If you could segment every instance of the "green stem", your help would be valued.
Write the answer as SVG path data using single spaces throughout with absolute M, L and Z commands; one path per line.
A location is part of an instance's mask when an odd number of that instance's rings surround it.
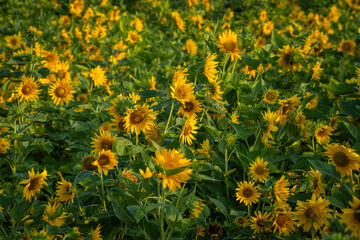
M 238 59 L 236 59 L 234 64 L 233 67 L 231 75 L 233 76 L 235 69 L 235 68 L 237 64 Z
M 76 190 L 74 190 L 74 192 L 76 196 L 77 201 L 79 208 L 80 212 L 82 212 L 82 210 L 79 199 L 78 195 Z
M 104 186 L 103 179 L 103 173 L 101 170 L 100 174 L 101 186 L 102 193 L 101 196 L 102 194 L 102 199 L 104 210 L 107 211 L 106 207 L 105 196 Z
M 172 114 L 174 107 L 174 101 L 172 101 L 172 104 L 168 119 L 165 129 L 164 134 L 166 134 L 168 129 L 169 124 Z
M 225 173 L 226 189 L 226 193 L 228 200 L 229 198 L 229 190 L 227 182 L 227 178 L 228 166 L 228 160 L 227 151 L 227 147 L 225 147 Z

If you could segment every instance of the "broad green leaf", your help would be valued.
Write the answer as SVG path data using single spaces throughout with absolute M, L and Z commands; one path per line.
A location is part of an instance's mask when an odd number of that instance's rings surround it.
M 336 170 L 335 166 L 329 164 L 325 162 L 323 162 L 319 160 L 309 160 L 308 158 L 309 163 L 317 170 L 321 173 L 325 175 L 331 176 L 332 177 L 336 179 L 339 179 L 339 174 Z
M 352 136 L 358 141 L 360 141 L 360 129 L 352 124 L 348 122 L 343 122 L 346 127 L 349 131 Z
M 112 148 L 115 153 L 119 156 L 124 156 L 134 154 L 141 152 L 142 148 L 141 147 L 137 145 L 133 145 L 131 141 L 130 140 L 123 137 L 117 137 L 117 138 L 114 143 Z
M 148 155 L 143 151 L 140 152 L 142 157 L 145 162 L 146 166 L 149 167 L 150 170 L 154 171 L 155 169 L 155 161 Z
M 20 223 L 23 218 L 27 213 L 29 211 L 32 204 L 32 203 L 25 200 L 22 201 L 22 202 L 15 204 L 13 208 L 10 211 L 10 215 L 13 220 L 17 223 Z
M 137 94 L 142 98 L 149 98 L 156 97 L 162 95 L 163 95 L 163 91 L 153 90 L 145 90 L 141 91 L 137 91 Z
M 83 171 L 78 174 L 73 182 L 71 187 L 69 191 L 70 191 L 74 190 L 79 183 L 85 180 L 93 175 L 93 172 L 91 171 L 86 170 L 84 171 Z
M 228 210 L 222 202 L 216 199 L 210 197 L 209 199 L 213 202 L 219 211 L 227 217 L 228 213 Z
M 357 92 L 358 91 L 356 87 L 350 84 L 346 83 L 341 83 L 339 84 L 320 84 L 320 86 L 324 88 L 329 91 L 330 91 L 337 95 L 343 95 Z

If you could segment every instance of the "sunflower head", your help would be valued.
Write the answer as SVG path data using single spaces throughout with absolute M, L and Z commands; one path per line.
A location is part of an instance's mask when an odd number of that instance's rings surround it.
M 265 181 L 269 176 L 269 170 L 267 167 L 268 162 L 264 162 L 263 158 L 257 157 L 250 165 L 250 173 L 252 178 L 256 181 L 265 182 Z
M 20 184 L 26 184 L 26 186 L 24 188 L 23 194 L 26 199 L 26 200 L 31 201 L 32 197 L 36 195 L 35 194 L 40 192 L 43 185 L 48 185 L 45 181 L 48 175 L 46 170 L 45 168 L 41 174 L 38 171 L 35 175 L 35 172 L 33 168 L 29 171 L 28 170 L 29 175 L 29 179 L 24 180 L 19 183 Z
M 149 109 L 148 105 L 145 104 L 141 106 L 139 105 L 135 105 L 135 109 L 130 109 L 126 112 L 125 121 L 125 129 L 130 132 L 134 132 L 135 130 L 136 135 L 139 135 L 141 131 L 144 133 L 149 129 L 151 124 L 153 124 L 153 120 L 156 118 L 153 114 L 153 110 Z
M 355 47 L 356 47 L 356 43 L 354 41 L 350 40 L 344 40 L 339 44 L 338 51 L 340 52 L 342 52 L 346 53 L 350 55 L 354 55 Z
M 21 82 L 16 90 L 17 95 L 20 99 L 20 101 L 32 101 L 38 99 L 41 91 L 39 88 L 40 88 L 40 84 L 36 82 L 34 77 L 33 76 L 29 76 L 27 77 L 23 75 L 22 78 L 22 82 Z
M 97 167 L 99 173 L 103 172 L 106 176 L 108 174 L 108 170 L 114 169 L 114 168 L 118 163 L 116 154 L 112 152 L 109 150 L 105 150 L 103 149 L 99 154 L 99 156 L 96 161 L 95 160 L 92 164 Z
M 92 143 L 92 147 L 93 147 L 95 152 L 100 152 L 103 150 L 111 150 L 116 138 L 116 135 L 112 136 L 111 135 L 108 131 L 105 131 L 101 130 L 100 133 L 100 135 L 95 134 L 96 138 L 92 138 L 93 142 Z
M 254 186 L 255 183 L 250 181 L 250 182 L 243 181 L 238 184 L 238 188 L 236 188 L 237 193 L 236 194 L 237 199 L 240 203 L 244 202 L 245 205 L 251 205 L 259 201 L 260 194 L 256 186 Z
M 52 98 L 54 102 L 57 105 L 66 103 L 64 104 L 66 104 L 70 102 L 74 98 L 73 93 L 75 93 L 74 89 L 73 91 L 73 87 L 70 82 L 71 81 L 59 79 L 54 84 L 53 83 L 49 89 L 49 94 Z

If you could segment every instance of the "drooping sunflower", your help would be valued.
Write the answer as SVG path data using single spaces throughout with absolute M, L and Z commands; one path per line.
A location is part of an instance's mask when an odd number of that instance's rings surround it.
M 21 47 L 24 43 L 22 39 L 22 36 L 20 31 L 18 34 L 16 34 L 9 36 L 4 37 L 5 40 L 7 44 L 7 47 L 11 47 L 10 48 L 15 50 Z
M 231 60 L 232 61 L 236 60 L 237 59 L 241 59 L 240 54 L 241 53 L 239 50 L 237 40 L 237 34 L 234 32 L 230 30 L 227 30 L 220 35 L 219 35 L 218 39 L 218 43 L 217 47 L 219 48 L 221 52 L 230 52 Z
M 20 99 L 20 101 L 32 101 L 38 99 L 41 91 L 39 88 L 40 88 L 40 84 L 37 82 L 36 82 L 34 77 L 33 76 L 29 76 L 27 77 L 23 75 L 22 78 L 22 82 L 21 82 L 16 90 L 17 95 Z
M 73 91 L 73 87 L 70 82 L 71 81 L 61 80 L 57 80 L 55 83 L 50 86 L 49 90 L 49 94 L 56 105 L 63 104 L 68 104 L 74 98 L 73 93 L 75 93 L 74 89 Z
M 26 179 L 20 182 L 19 184 L 26 184 L 23 191 L 23 196 L 27 199 L 25 200 L 31 201 L 32 197 L 35 196 L 36 193 L 40 193 L 42 186 L 44 185 L 48 186 L 48 185 L 45 181 L 45 180 L 47 177 L 47 171 L 45 168 L 41 174 L 38 171 L 35 175 L 35 172 L 33 168 L 32 167 L 31 171 L 28 171 L 29 175 L 29 179 Z
M 197 122 L 196 115 L 192 115 L 192 116 L 188 118 L 186 122 L 180 135 L 180 140 L 185 144 L 192 145 L 194 139 L 195 141 L 196 139 L 193 135 L 197 133 L 197 129 L 200 129 L 196 125 Z
M 191 164 L 191 160 L 184 158 L 184 153 L 180 153 L 177 149 L 168 150 L 163 148 L 161 152 L 157 150 L 155 153 L 155 157 L 152 157 L 156 164 L 165 170 L 181 168 L 182 167 L 187 167 Z M 191 178 L 190 174 L 192 173 L 192 169 L 187 168 L 182 171 L 176 174 L 167 177 L 165 173 L 158 173 L 158 177 L 162 179 L 163 190 L 168 186 L 170 191 L 176 191 L 176 187 L 177 188 L 181 189 L 181 183 L 185 183 Z
M 59 79 L 70 81 L 71 80 L 71 76 L 69 71 L 70 67 L 70 66 L 69 62 L 65 61 L 59 61 L 54 65 L 54 69 L 53 67 L 52 71 L 55 72 L 55 76 L 58 80 Z
M 263 183 L 269 176 L 269 169 L 267 168 L 268 162 L 265 161 L 264 163 L 263 158 L 258 157 L 251 163 L 250 164 L 250 174 L 253 180 L 258 181 Z
M 330 203 L 329 201 L 320 197 L 318 198 L 314 195 L 311 196 L 313 197 L 305 202 L 297 201 L 296 213 L 294 211 L 294 216 L 297 221 L 298 219 L 298 226 L 302 226 L 304 230 L 308 232 L 313 228 L 317 230 L 321 229 L 324 225 L 329 225 L 327 218 L 331 218 L 331 209 L 327 208 Z
M 56 226 L 58 227 L 62 226 L 65 222 L 65 217 L 66 219 L 67 215 L 66 213 L 62 211 L 60 215 L 59 212 L 60 211 L 56 208 L 61 208 L 61 206 L 60 204 L 55 202 L 56 203 L 51 204 L 49 201 L 47 205 L 46 205 L 44 213 L 42 218 L 52 226 Z
M 111 135 L 109 132 L 105 131 L 100 131 L 100 135 L 95 134 L 96 137 L 91 139 L 93 140 L 92 144 L 92 147 L 94 152 L 100 152 L 103 150 L 111 150 L 114 143 L 116 139 L 116 135 L 112 136 Z
M 215 81 L 208 84 L 207 86 L 208 92 L 207 90 L 207 95 L 211 98 L 217 101 L 221 101 L 222 99 L 222 94 L 224 93 L 221 89 L 220 83 L 223 82 L 220 80 L 215 80 Z
M 204 209 L 205 204 L 201 201 L 195 201 L 192 205 L 192 206 L 190 210 L 189 218 L 199 218 L 199 216 L 202 212 Z
M 289 197 L 290 193 L 289 188 L 285 186 L 287 186 L 289 182 L 290 181 L 286 180 L 284 175 L 282 175 L 282 176 L 279 180 L 275 182 L 273 192 L 274 197 L 277 203 L 285 203 Z
M 295 231 L 295 223 L 293 213 L 289 211 L 283 211 L 276 213 L 276 217 L 273 224 L 274 228 L 273 232 L 276 233 L 274 232 L 278 231 L 280 236 L 287 236 L 293 232 Z
M 195 98 L 194 93 L 194 84 L 192 83 L 186 83 L 186 77 L 180 77 L 182 78 L 178 78 L 175 82 L 174 81 L 172 86 L 170 86 L 172 99 L 173 98 L 179 101 L 184 104 L 185 102 L 190 100 L 191 99 Z
M 263 100 L 268 103 L 272 104 L 275 103 L 275 102 L 279 95 L 279 91 L 270 89 L 265 93 Z
M 96 66 L 98 67 L 91 69 L 90 75 L 88 76 L 92 77 L 93 82 L 95 87 L 99 86 L 103 86 L 106 85 L 107 79 L 106 75 L 105 77 L 105 72 L 100 66 Z
M 99 154 L 99 156 L 96 161 L 95 160 L 92 164 L 97 167 L 99 173 L 103 172 L 106 176 L 108 174 L 108 170 L 114 169 L 114 167 L 118 164 L 117 157 L 115 153 L 111 152 L 111 150 L 107 150 L 103 149 Z
M 125 122 L 125 127 L 126 131 L 130 132 L 134 132 L 135 130 L 136 135 L 139 135 L 141 131 L 146 134 L 146 130 L 150 129 L 150 125 L 153 124 L 153 120 L 156 118 L 153 114 L 153 110 L 148 108 L 150 107 L 144 103 L 141 107 L 141 105 L 137 105 L 136 104 L 135 109 L 128 109 L 124 118 Z
M 330 135 L 332 135 L 332 128 L 327 125 L 323 124 L 319 124 L 316 128 L 314 132 L 314 135 L 316 139 L 319 144 L 324 144 L 329 142 L 330 140 Z
M 154 141 L 155 143 L 159 144 L 161 143 L 163 139 L 161 134 L 161 130 L 157 127 L 155 123 L 151 124 L 149 129 L 146 130 L 146 135 L 145 137 L 149 144 L 152 142 L 150 140 Z
M 99 224 L 94 231 L 93 228 L 90 232 L 90 234 L 91 240 L 103 240 L 102 236 L 101 235 L 101 228 L 103 227 Z
M 283 70 L 286 71 L 290 71 L 294 72 L 296 71 L 302 66 L 301 63 L 296 61 L 297 56 L 300 55 L 300 51 L 299 49 L 294 47 L 294 46 L 287 45 L 280 49 L 279 48 L 280 53 L 278 54 L 279 58 L 277 61 L 279 65 L 279 66 L 283 67 Z
M 355 47 L 356 47 L 356 43 L 352 40 L 341 40 L 343 41 L 339 44 L 338 51 L 340 52 L 344 52 L 350 55 L 354 55 Z
M 215 61 L 217 57 L 217 55 L 216 53 L 212 54 L 209 53 L 205 61 L 204 68 L 204 74 L 210 83 L 214 82 L 218 79 L 218 75 L 217 75 L 219 71 L 216 69 L 218 65 L 219 62 Z
M 59 200 L 66 203 L 69 202 L 73 202 L 73 200 L 75 192 L 73 191 L 69 192 L 69 191 L 71 188 L 72 184 L 68 181 L 61 177 L 61 181 L 57 182 L 57 189 L 56 195 L 58 196 Z
M 250 182 L 245 181 L 238 183 L 238 188 L 236 188 L 236 195 L 237 199 L 240 203 L 244 202 L 245 205 L 251 205 L 259 201 L 260 194 L 257 188 L 258 187 L 253 185 L 256 183 L 250 181 Z
M 197 152 L 200 153 L 206 157 L 210 158 L 210 148 L 209 141 L 207 138 L 206 141 L 205 139 L 201 145 L 200 143 L 201 147 L 200 149 L 197 149 Z
M 355 238 L 356 238 L 360 237 L 360 212 L 359 214 L 360 206 L 360 201 L 357 197 L 353 196 L 353 202 L 349 203 L 351 208 L 342 209 L 343 213 L 340 216 L 340 222 L 346 224 L 346 231 L 350 230 L 352 231 L 351 235 Z
M 190 99 L 184 103 L 183 104 L 179 109 L 178 113 L 181 117 L 184 116 L 187 118 L 188 118 L 197 113 L 202 111 L 201 105 L 199 101 L 194 98 L 192 99 Z
M 6 154 L 8 149 L 10 148 L 10 143 L 8 139 L 6 138 L 0 138 L 0 153 L 2 154 Z
M 255 217 L 251 217 L 251 227 L 254 231 L 255 234 L 258 233 L 269 231 L 270 231 L 271 225 L 272 227 L 270 220 L 271 222 L 271 213 L 269 212 L 264 212 L 264 214 L 261 213 L 261 211 L 257 211 L 259 212 L 255 212 Z
M 321 178 L 322 174 L 318 171 L 311 168 L 309 172 L 310 177 L 311 175 L 312 192 L 316 197 L 320 197 L 320 194 L 325 194 L 325 189 L 323 188 L 323 184 Z
M 195 41 L 191 39 L 187 39 L 186 42 L 186 43 L 183 49 L 187 51 L 191 56 L 195 56 L 197 54 L 198 48 L 198 47 Z
M 271 132 L 274 132 L 278 130 L 278 127 L 274 125 L 277 122 L 278 114 L 277 112 L 272 112 L 268 107 L 267 112 L 263 113 L 262 114 L 264 120 L 268 122 L 268 126 L 266 131 L 263 133 L 262 140 L 263 143 L 266 144 L 268 143 L 269 139 L 274 139 Z
M 336 144 L 331 144 L 324 147 L 324 149 L 327 151 L 323 154 L 329 158 L 331 164 L 335 165 L 337 171 L 340 173 L 341 177 L 348 176 L 352 176 L 352 171 L 354 170 L 359 171 L 360 156 L 356 153 L 354 149 L 348 148 L 342 145 L 338 144 L 334 143 Z

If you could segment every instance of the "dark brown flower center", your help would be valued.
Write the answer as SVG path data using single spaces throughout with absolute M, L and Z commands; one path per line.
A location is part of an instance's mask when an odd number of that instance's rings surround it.
M 92 165 L 92 164 L 95 160 L 95 158 L 90 156 L 86 156 L 83 160 L 83 167 L 82 165 L 83 170 L 87 170 L 91 171 L 96 170 L 96 166 Z
M 132 124 L 138 124 L 143 122 L 145 118 L 145 114 L 140 111 L 133 111 L 135 112 L 131 113 L 130 118 Z
M 250 188 L 245 188 L 244 190 L 243 188 L 243 193 L 244 197 L 249 198 L 253 196 L 253 190 Z
M 30 181 L 30 185 L 28 189 L 33 191 L 34 190 L 38 189 L 40 187 L 41 183 L 41 178 L 39 177 L 37 177 L 31 180 Z
M 286 55 L 285 53 L 284 59 L 285 63 L 292 65 L 294 64 L 293 60 L 292 59 L 292 53 L 287 53 Z
M 64 87 L 60 86 L 56 88 L 55 93 L 57 97 L 64 98 L 66 95 L 66 89 Z
M 108 165 L 110 162 L 110 160 L 108 156 L 106 155 L 101 155 L 98 160 L 99 165 L 102 166 Z
M 287 218 L 286 214 L 281 213 L 277 216 L 276 223 L 280 226 L 282 226 L 286 223 L 287 219 Z
M 312 179 L 313 187 L 314 190 L 317 189 L 319 184 L 318 185 L 319 181 L 317 177 L 315 177 Z
M 190 112 L 194 109 L 195 105 L 191 102 L 186 102 L 184 107 L 184 111 L 189 112 Z
M 10 41 L 10 42 L 12 46 L 16 46 L 18 44 L 18 40 L 16 38 L 12 38 Z
M 224 46 L 225 50 L 228 51 L 234 51 L 236 46 L 235 47 L 235 43 L 229 42 L 231 43 L 225 43 Z
M 101 145 L 102 149 L 109 150 L 113 149 L 112 148 L 113 142 L 111 140 L 105 139 L 101 141 Z
M 312 220 L 316 220 L 315 219 L 317 216 L 316 211 L 317 210 L 312 207 L 311 207 L 309 208 L 305 211 L 305 216 L 310 219 Z
M 351 50 L 351 47 L 349 43 L 344 43 L 342 47 L 343 51 L 346 51 L 344 52 Z
M 261 228 L 263 228 L 265 223 L 265 219 L 259 218 L 261 219 L 257 219 L 256 222 L 257 226 Z
M 255 169 L 255 173 L 259 175 L 263 175 L 265 171 L 266 170 L 262 167 L 258 167 Z
M 180 99 L 184 99 L 186 94 L 186 93 L 182 87 L 179 87 L 177 88 L 175 93 L 178 98 Z
M 29 95 L 32 91 L 32 87 L 29 85 L 24 85 L 22 89 L 22 93 L 25 95 Z
M 65 72 L 61 70 L 59 70 L 57 74 L 57 77 L 60 78 L 64 78 L 66 76 L 66 72 Z
M 350 161 L 348 157 L 347 157 L 345 153 L 341 152 L 336 152 L 333 156 L 333 160 L 336 166 L 340 167 L 344 167 L 348 165 Z
M 125 129 L 125 123 L 126 123 L 124 119 L 121 119 L 118 123 L 118 127 L 120 131 L 124 131 Z
M 358 207 L 358 208 L 354 214 L 354 216 L 358 223 L 360 223 L 360 213 L 356 212 L 360 210 L 360 207 Z
M 187 124 L 186 124 L 183 131 L 184 135 L 185 136 L 189 136 L 191 133 L 192 129 L 191 125 Z

